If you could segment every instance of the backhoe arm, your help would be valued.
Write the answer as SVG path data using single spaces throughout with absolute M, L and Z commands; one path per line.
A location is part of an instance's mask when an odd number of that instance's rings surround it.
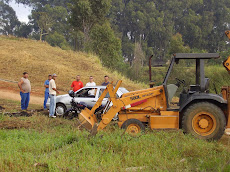
M 121 83 L 123 81 L 119 80 L 116 85 L 115 89 L 113 90 L 113 88 L 112 83 L 108 84 L 106 88 L 103 92 L 102 94 L 97 101 L 91 110 L 90 110 L 87 108 L 86 108 L 80 112 L 79 119 L 81 123 L 80 127 L 82 124 L 85 128 L 92 129 L 93 126 L 98 122 L 97 119 L 96 115 L 94 114 L 96 109 L 100 106 L 101 106 L 103 100 L 108 92 L 110 93 L 110 100 L 117 95 L 116 94 L 116 93 L 121 84 Z M 112 89 L 113 91 L 111 92 Z M 110 88 L 110 92 L 109 91 Z
M 127 109 L 131 107 L 132 105 L 133 104 L 147 100 L 149 98 L 154 97 L 159 95 L 164 91 L 160 89 L 159 89 L 148 91 L 144 91 L 144 89 L 141 93 L 134 95 L 126 96 L 128 97 L 117 98 L 113 95 L 117 92 L 115 92 L 112 90 L 112 86 L 111 85 L 107 87 L 112 101 L 113 105 L 109 110 L 107 113 L 103 114 L 102 119 L 98 126 L 97 131 L 101 130 L 107 126 L 115 115 L 115 114 L 119 112 L 123 109 Z
M 224 66 L 229 73 L 230 71 L 230 55 L 223 63 Z M 230 30 L 227 31 L 225 31 L 226 36 L 229 38 L 230 41 Z
M 106 95 L 107 91 L 108 93 L 109 91 L 110 99 L 113 104 L 110 108 L 106 113 L 102 115 L 102 119 L 98 125 L 97 126 L 97 121 L 95 120 L 96 116 L 93 111 L 95 108 L 94 106 L 93 109 L 91 111 L 86 108 L 81 112 L 80 116 L 84 118 L 90 125 L 91 126 L 90 129 L 94 128 L 93 130 L 97 129 L 97 131 L 101 130 L 107 126 L 111 121 L 114 116 L 123 109 L 126 109 L 132 106 L 132 104 L 134 104 L 140 102 L 145 101 L 149 98 L 157 96 L 161 94 L 162 94 L 163 90 L 161 89 L 150 89 L 140 91 L 138 94 L 130 94 L 129 96 L 125 96 L 121 98 L 117 98 L 116 95 L 116 93 L 121 83 L 121 81 L 120 80 L 114 90 L 112 84 L 107 85 L 107 87 L 105 91 L 104 90 L 103 95 Z M 99 99 L 95 106 L 99 106 L 101 103 L 101 102 Z

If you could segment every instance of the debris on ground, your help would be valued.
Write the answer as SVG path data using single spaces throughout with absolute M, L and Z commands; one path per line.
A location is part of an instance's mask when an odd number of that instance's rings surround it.
M 32 113 L 30 113 L 26 111 L 22 111 L 20 112 L 12 112 L 14 113 L 8 112 L 4 112 L 4 116 L 5 115 L 12 117 L 19 117 L 23 116 L 28 117 L 32 116 Z
M 0 105 L 0 110 L 4 110 L 5 108 L 1 106 Z
M 35 163 L 34 166 L 37 167 L 39 166 L 48 167 L 48 164 L 44 163 Z
M 48 168 L 48 164 L 46 163 L 35 163 L 34 166 L 35 167 L 39 169 L 40 172 L 40 170 L 43 171 L 47 171 L 48 170 L 49 172 Z
M 183 163 L 187 160 L 184 158 L 180 160 L 180 163 Z
M 225 134 L 229 136 L 230 136 L 230 128 L 228 128 L 225 130 Z
M 16 112 L 4 112 L 3 114 L 8 116 L 11 117 L 19 117 L 23 116 L 28 117 L 32 116 L 33 114 L 41 112 L 46 115 L 47 113 L 48 115 L 48 111 L 46 111 L 42 109 L 35 109 L 33 110 L 24 111 Z
M 0 129 L 14 129 L 27 128 L 31 128 L 32 124 L 30 121 L 23 121 L 14 120 L 10 121 L 1 121 L 0 125 Z
M 33 112 L 44 112 L 48 110 L 40 109 L 34 109 L 30 111 Z
M 141 171 L 149 167 L 145 166 L 142 166 L 140 167 L 130 167 L 125 169 L 125 171 L 133 171 L 131 172 L 136 171 Z

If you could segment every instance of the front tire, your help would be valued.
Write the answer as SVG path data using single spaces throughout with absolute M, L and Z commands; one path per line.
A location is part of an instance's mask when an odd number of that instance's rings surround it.
M 219 107 L 214 104 L 207 102 L 201 102 L 192 105 L 185 111 L 183 116 L 182 119 L 182 129 L 183 129 L 185 133 L 189 133 L 196 137 L 197 138 L 207 140 L 217 140 L 221 138 L 224 133 L 225 128 L 226 124 L 226 120 L 223 112 Z
M 127 130 L 125 131 L 131 135 L 135 135 L 140 133 L 144 131 L 145 129 L 145 128 L 144 124 L 140 121 L 136 119 L 130 119 L 126 120 L 122 125 L 121 128 Z
M 56 116 L 63 116 L 65 113 L 67 109 L 65 105 L 60 103 L 56 104 L 56 107 L 55 112 Z

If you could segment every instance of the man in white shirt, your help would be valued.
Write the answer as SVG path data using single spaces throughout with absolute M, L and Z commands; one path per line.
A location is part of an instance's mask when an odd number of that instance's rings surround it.
M 57 76 L 58 75 L 54 74 L 53 73 L 52 78 L 49 83 L 49 90 L 50 104 L 49 113 L 49 117 L 55 118 L 56 116 L 54 115 L 56 106 L 56 94 L 60 92 L 56 89 L 56 86 L 55 81 Z
M 96 86 L 96 84 L 93 80 L 93 78 L 91 75 L 89 78 L 89 82 L 85 85 L 88 86 Z M 95 93 L 95 89 L 92 89 L 91 91 L 90 89 L 88 93 L 91 95 L 94 95 Z

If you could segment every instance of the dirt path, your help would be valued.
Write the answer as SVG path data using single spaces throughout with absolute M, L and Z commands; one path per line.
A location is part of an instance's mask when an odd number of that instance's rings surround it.
M 20 94 L 18 93 L 7 90 L 2 90 L 1 88 L 0 93 L 0 98 L 2 99 L 6 99 L 20 101 L 21 99 Z M 33 104 L 42 105 L 44 100 L 44 98 L 42 97 L 34 96 L 33 94 L 31 95 L 30 96 L 30 103 Z

